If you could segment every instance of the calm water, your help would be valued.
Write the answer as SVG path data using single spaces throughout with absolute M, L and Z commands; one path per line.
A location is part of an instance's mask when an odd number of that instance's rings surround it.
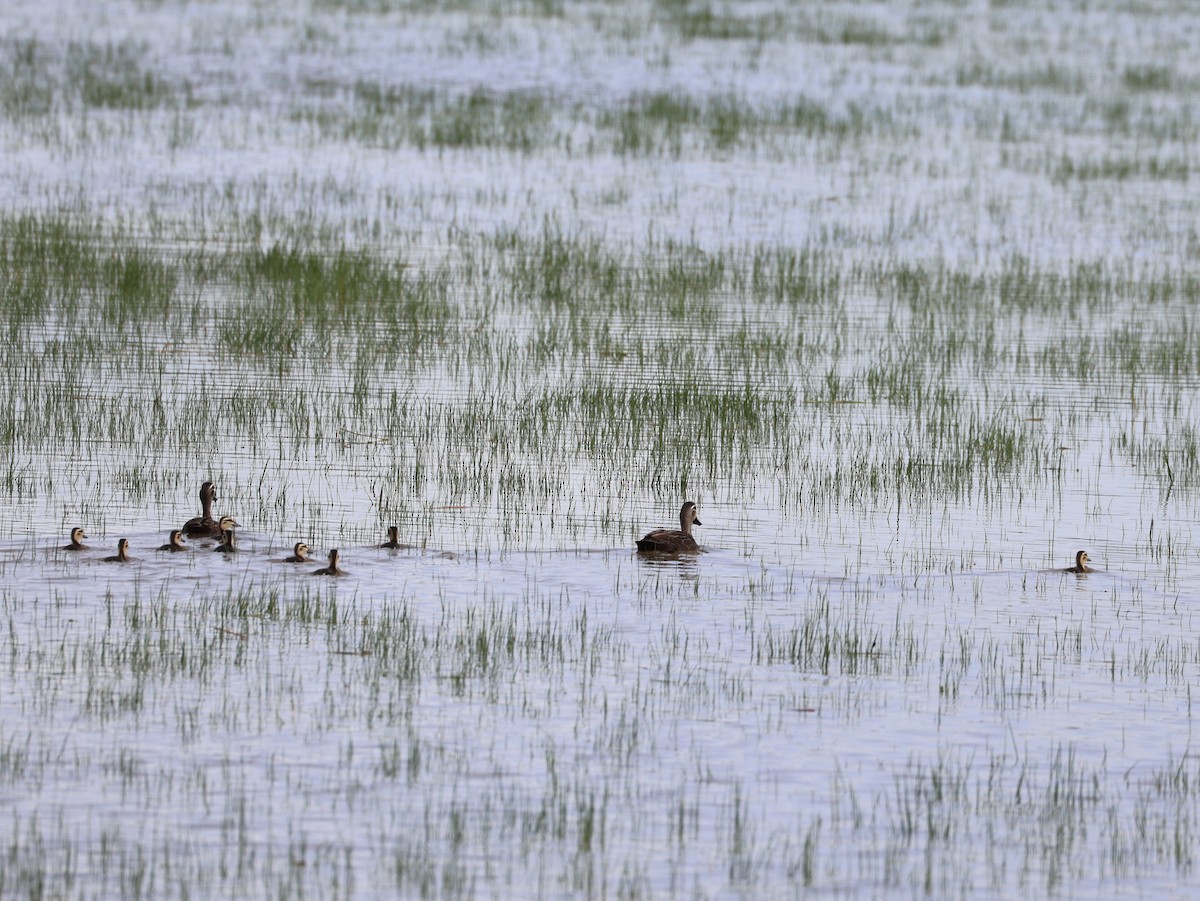
M 444 343 L 362 374 L 341 353 L 297 357 L 285 371 L 221 350 L 217 324 L 245 299 L 233 290 L 181 287 L 180 302 L 209 309 L 186 344 L 152 324 L 128 334 L 152 365 L 109 350 L 57 372 L 81 412 L 77 434 L 7 436 L 0 478 L 4 692 L 0 694 L 0 896 L 485 896 L 1186 897 L 1194 891 L 1200 768 L 1191 750 L 1197 585 L 1195 419 L 1200 371 L 1152 362 L 1171 334 L 1191 334 L 1190 302 L 1137 294 L 1147 272 L 1187 273 L 1197 254 L 1192 160 L 1197 21 L 1188 6 L 1100 4 L 1060 11 L 930 4 L 712 7 L 295 5 L 20 3 L 5 15 L 6 100 L 0 190 L 6 209 L 100 217 L 175 259 L 253 231 L 264 249 L 297 233 L 390 253 L 412 268 L 464 257 L 465 235 L 540 235 L 548 223 L 628 255 L 682 241 L 700 258 L 764 247 L 823 247 L 844 267 L 844 294 L 827 307 L 744 305 L 731 293 L 697 317 L 612 317 L 625 357 L 564 350 L 530 363 L 549 313 L 486 265 L 455 286 L 454 332 Z M 713 457 L 651 477 L 619 443 L 629 424 L 563 416 L 529 439 L 524 416 L 553 389 L 652 387 L 681 370 L 703 388 L 779 395 L 787 429 L 743 435 L 719 425 L 693 439 Z M 919 305 L 869 274 L 900 261 L 996 274 L 1015 256 L 1055 272 L 1103 262 L 1134 286 L 1101 303 L 1067 303 L 1060 283 L 1036 305 Z M 419 143 L 397 123 L 364 138 L 363 85 L 431 91 L 438 97 L 537 95 L 547 111 L 530 146 Z M 723 145 L 706 119 L 651 153 L 622 153 L 602 118 L 653 92 L 762 109 L 804 97 L 857 132 L 777 128 Z M 191 515 L 205 477 L 240 523 L 240 553 L 228 559 L 203 541 L 178 556 L 152 550 Z M 639 559 L 633 539 L 673 522 L 683 498 L 700 502 L 702 555 Z M 154 443 L 144 407 L 177 422 L 215 396 L 226 414 L 192 453 Z M 750 377 L 718 339 L 737 330 L 791 336 L 787 352 Z M 75 97 L 88 71 L 128 84 L 170 89 L 145 106 Z M 919 400 L 869 397 L 870 374 L 912 362 Z M 86 326 L 49 319 L 22 339 L 32 355 Z M 55 391 L 12 388 L 5 406 L 52 416 Z M 293 429 L 288 399 L 320 420 L 361 423 L 355 430 Z M 392 392 L 417 404 L 400 439 L 386 439 Z M 1048 357 L 1095 341 L 1088 365 L 1053 376 Z M 1102 571 L 1081 577 L 1058 571 L 1083 547 Z M 343 552 L 344 579 L 313 577 L 331 546 Z M 88 529 L 90 552 L 59 552 L 72 525 Z M 297 539 L 313 545 L 313 565 L 279 563 Z M 120 536 L 130 538 L 132 564 L 103 563 Z M 377 548 L 391 522 L 415 550 Z M 272 391 L 286 403 L 233 414 Z

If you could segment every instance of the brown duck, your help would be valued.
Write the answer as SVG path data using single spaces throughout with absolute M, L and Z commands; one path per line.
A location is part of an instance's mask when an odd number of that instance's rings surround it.
M 1069 573 L 1080 574 L 1094 573 L 1096 570 L 1086 565 L 1091 561 L 1085 550 L 1078 550 L 1075 556 L 1075 565 L 1062 571 Z
M 103 558 L 103 562 L 118 562 L 123 563 L 130 562 L 130 558 L 127 556 L 128 542 L 126 538 L 121 538 L 118 542 L 116 554 Z
M 339 559 L 339 552 L 336 548 L 329 551 L 329 565 L 313 572 L 314 575 L 332 576 L 338 576 L 347 575 L 346 571 L 342 570 L 338 567 Z
M 703 525 L 699 519 L 696 504 L 690 500 L 683 504 L 680 513 L 680 530 L 663 529 L 652 531 L 636 543 L 639 552 L 670 554 L 699 551 L 699 547 L 691 532 L 693 525 Z
M 288 557 L 283 558 L 282 562 L 295 563 L 304 563 L 313 562 L 308 555 L 310 548 L 305 542 L 297 542 L 294 546 L 292 555 Z
M 412 546 L 400 543 L 398 536 L 398 526 L 390 526 L 388 529 L 388 539 L 379 547 L 385 549 L 407 549 Z
M 76 551 L 88 549 L 86 545 L 84 545 L 82 540 L 87 537 L 84 531 L 81 527 L 76 527 L 71 530 L 69 543 L 60 549 L 71 551 Z
M 168 542 L 158 547 L 158 551 L 180 552 L 184 552 L 188 550 L 182 539 L 182 531 L 177 529 L 170 531 Z
M 235 528 L 238 524 L 229 517 L 223 517 L 219 520 L 214 520 L 212 514 L 212 505 L 217 498 L 214 485 L 211 481 L 205 481 L 200 487 L 201 515 L 188 520 L 183 526 L 181 531 L 189 537 L 221 538 L 224 531 L 231 527 L 226 525 L 226 521 L 232 522 Z
M 221 553 L 230 554 L 237 553 L 235 533 L 232 528 L 225 528 L 222 533 L 221 543 L 213 550 Z

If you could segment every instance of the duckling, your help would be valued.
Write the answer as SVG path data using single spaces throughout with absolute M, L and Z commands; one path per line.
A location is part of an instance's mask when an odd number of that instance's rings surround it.
M 388 529 L 388 536 L 387 541 L 380 545 L 380 548 L 387 549 L 408 549 L 412 547 L 411 545 L 403 544 L 399 542 L 398 535 L 398 526 L 390 526 Z
M 308 556 L 310 548 L 305 542 L 297 542 L 294 546 L 292 555 L 283 559 L 282 562 L 295 563 L 305 563 L 312 562 L 310 557 Z
M 1075 556 L 1075 565 L 1064 569 L 1062 572 L 1078 574 L 1085 574 L 1097 571 L 1086 564 L 1091 560 L 1085 550 L 1078 550 Z
M 213 519 L 211 511 L 213 503 L 216 499 L 214 484 L 210 481 L 204 481 L 200 488 L 201 515 L 188 520 L 181 529 L 186 536 L 220 537 L 220 531 L 219 524 Z
M 229 554 L 237 552 L 235 536 L 235 532 L 230 528 L 222 530 L 222 538 L 221 542 L 214 550 L 217 552 Z
M 690 500 L 683 504 L 680 513 L 680 530 L 663 529 L 652 531 L 643 538 L 637 541 L 638 552 L 647 552 L 671 554 L 676 553 L 698 551 L 699 547 L 691 533 L 692 525 L 703 525 L 699 519 L 696 504 Z
M 61 550 L 74 551 L 89 549 L 82 542 L 83 539 L 88 537 L 81 527 L 76 527 L 71 530 L 70 537 L 70 544 L 62 546 Z
M 183 543 L 181 530 L 176 529 L 170 531 L 168 542 L 160 546 L 157 551 L 183 552 L 189 550 Z
M 218 523 L 218 529 L 222 538 L 226 531 L 230 531 L 236 528 L 240 527 L 240 525 L 233 517 L 227 516 L 223 516 Z
M 130 558 L 127 556 L 128 542 L 126 538 L 121 538 L 118 542 L 116 554 L 103 558 L 103 562 L 114 562 L 125 563 L 130 562 Z
M 220 544 L 213 550 L 224 553 L 232 553 L 237 551 L 232 531 L 240 525 L 231 517 L 226 516 L 221 518 L 218 524 L 219 530 Z
M 347 575 L 346 571 L 342 570 L 338 567 L 339 557 L 339 551 L 336 549 L 331 549 L 329 553 L 329 566 L 317 570 L 313 572 L 314 575 L 337 576 Z

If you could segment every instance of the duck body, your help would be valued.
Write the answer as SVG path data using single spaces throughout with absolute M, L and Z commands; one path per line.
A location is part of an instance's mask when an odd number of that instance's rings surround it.
M 71 530 L 69 544 L 62 546 L 62 550 L 72 551 L 87 550 L 87 546 L 83 544 L 83 539 L 87 537 L 83 529 L 79 527 L 76 527 Z
M 214 549 L 215 552 L 228 554 L 237 553 L 235 534 L 231 528 L 223 530 L 221 543 Z
M 695 502 L 688 501 L 683 504 L 680 513 L 680 530 L 664 529 L 651 531 L 636 543 L 638 551 L 644 553 L 673 554 L 699 551 L 699 546 L 691 533 L 692 525 L 703 525 L 698 518 L 698 512 Z
M 379 547 L 383 549 L 408 549 L 413 546 L 407 545 L 400 542 L 398 536 L 398 527 L 394 526 L 390 526 L 388 530 L 388 539 Z
M 338 576 L 347 575 L 346 571 L 340 569 L 338 566 L 340 556 L 338 549 L 332 549 L 329 553 L 329 566 L 313 571 L 313 575 L 330 576 Z
M 182 540 L 182 530 L 175 529 L 170 531 L 168 542 L 158 547 L 158 551 L 179 552 L 186 552 L 188 549 L 184 544 Z
M 179 530 L 186 535 L 190 534 L 190 537 L 197 537 L 197 539 L 216 539 L 224 541 L 224 534 L 237 528 L 240 523 L 231 516 L 222 516 L 218 521 L 212 524 L 212 528 L 194 531 L 189 534 L 186 527 Z
M 303 542 L 297 542 L 294 546 L 292 555 L 288 557 L 284 558 L 282 562 L 293 563 L 304 563 L 313 562 L 309 556 L 309 546 Z
M 1080 549 L 1075 556 L 1075 565 L 1062 570 L 1067 573 L 1080 574 L 1094 573 L 1096 570 L 1087 565 L 1090 559 L 1086 551 Z
M 204 481 L 200 488 L 201 515 L 188 520 L 183 526 L 181 532 L 190 537 L 221 537 L 219 523 L 213 519 L 211 510 L 216 497 L 214 484 L 210 481 Z
M 131 561 L 127 555 L 128 545 L 128 539 L 122 538 L 118 540 L 117 554 L 103 558 L 104 562 L 113 562 L 126 563 Z

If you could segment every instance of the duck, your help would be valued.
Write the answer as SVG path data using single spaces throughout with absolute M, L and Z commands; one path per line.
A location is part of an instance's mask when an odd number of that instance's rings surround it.
M 103 562 L 114 562 L 125 563 L 130 562 L 130 558 L 127 556 L 128 540 L 122 537 L 118 542 L 116 554 L 103 558 Z
M 692 525 L 703 525 L 699 519 L 696 504 L 687 500 L 682 506 L 680 513 L 680 530 L 663 529 L 651 531 L 643 538 L 637 541 L 638 552 L 647 552 L 669 554 L 699 551 L 699 546 L 691 533 Z
M 62 546 L 61 550 L 76 551 L 88 549 L 86 545 L 83 544 L 82 540 L 87 537 L 82 527 L 76 527 L 71 530 L 69 544 Z
M 398 534 L 398 526 L 390 526 L 388 529 L 388 535 L 387 540 L 379 547 L 385 549 L 407 549 L 412 546 L 403 544 L 399 541 Z
M 189 550 L 183 543 L 181 530 L 176 529 L 170 531 L 168 542 L 159 546 L 158 551 L 182 552 Z
M 346 571 L 342 570 L 338 567 L 339 557 L 339 551 L 336 549 L 331 549 L 329 553 L 329 566 L 313 571 L 313 575 L 334 576 L 338 576 L 347 575 Z
M 182 527 L 183 533 L 189 536 L 211 536 L 218 525 L 211 515 L 212 504 L 216 499 L 214 484 L 210 481 L 204 481 L 200 488 L 201 515 L 188 520 Z
M 214 550 L 217 552 L 229 554 L 237 552 L 235 534 L 232 528 L 227 528 L 222 530 L 222 535 L 221 542 Z
M 1062 570 L 1067 573 L 1082 574 L 1092 573 L 1097 570 L 1086 565 L 1090 562 L 1090 558 L 1085 550 L 1079 550 L 1075 555 L 1075 565 Z
M 305 542 L 297 542 L 293 548 L 293 553 L 290 557 L 283 558 L 282 562 L 295 563 L 305 563 L 312 562 L 310 557 L 308 556 L 310 548 Z
M 230 517 L 223 517 L 219 520 L 214 520 L 211 511 L 212 505 L 217 498 L 214 484 L 210 481 L 205 481 L 200 487 L 201 516 L 190 519 L 183 526 L 181 531 L 189 537 L 221 538 L 224 531 L 232 527 L 225 524 L 227 520 L 233 523 L 233 527 L 239 525 Z

